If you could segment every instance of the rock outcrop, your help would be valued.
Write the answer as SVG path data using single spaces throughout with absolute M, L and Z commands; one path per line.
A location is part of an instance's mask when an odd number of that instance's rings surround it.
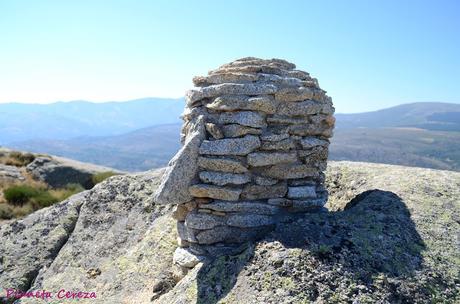
M 156 203 L 177 205 L 174 217 L 178 221 L 179 245 L 199 256 L 205 256 L 215 252 L 218 246 L 221 252 L 232 250 L 232 246 L 259 238 L 275 227 L 276 223 L 284 221 L 295 214 L 321 210 L 327 199 L 327 192 L 323 186 L 329 142 L 334 124 L 332 100 L 319 86 L 317 81 L 306 72 L 295 70 L 295 65 L 280 59 L 265 60 L 249 57 L 226 64 L 204 77 L 195 77 L 193 81 L 196 87 L 186 93 L 186 108 L 183 115 L 184 123 L 181 136 L 184 146 L 171 162 L 155 197 Z
M 38 156 L 31 163 L 26 166 L 26 171 L 32 175 L 34 179 L 42 181 L 54 188 L 64 187 L 69 184 L 74 183 L 79 184 L 88 189 L 92 188 L 94 185 L 92 178 L 95 174 L 105 172 L 119 172 L 119 171 L 109 168 L 91 164 L 84 163 L 54 156 Z
M 15 166 L 0 164 L 0 182 L 18 182 L 26 180 L 19 168 Z
M 23 219 L 6 224 L 0 225 L 0 237 L 2 241 L 0 245 L 0 303 L 5 300 L 6 289 L 11 288 L 18 290 L 46 290 L 53 291 L 54 297 L 49 303 L 63 303 L 57 299 L 58 290 L 65 289 L 71 291 L 95 291 L 97 299 L 90 299 L 94 303 L 146 303 L 152 296 L 152 285 L 157 281 L 173 280 L 170 274 L 175 244 L 175 234 L 174 223 L 170 219 L 171 207 L 155 207 L 152 203 L 153 192 L 157 187 L 164 169 L 134 175 L 113 177 L 91 189 L 78 194 L 57 205 L 37 211 Z M 23 299 L 19 303 L 37 303 L 37 298 Z
M 56 297 L 59 290 L 95 292 L 97 299 L 79 299 L 81 303 L 249 303 L 457 303 L 460 299 L 459 287 L 460 277 L 459 249 L 457 235 L 460 228 L 459 214 L 460 174 L 454 172 L 365 163 L 329 162 L 326 174 L 326 186 L 329 192 L 328 208 L 334 212 L 304 215 L 287 223 L 279 223 L 276 229 L 258 242 L 244 247 L 241 253 L 221 256 L 214 260 L 189 255 L 187 251 L 175 252 L 177 233 L 171 207 L 154 204 L 152 196 L 159 186 L 163 170 L 113 177 L 95 187 L 60 204 L 41 210 L 22 219 L 0 225 L 0 296 L 5 297 L 7 287 L 27 291 L 47 290 L 55 297 L 46 303 L 63 303 Z M 200 262 L 184 277 L 178 281 L 173 259 L 183 264 Z M 271 206 L 259 205 L 261 214 L 271 214 Z M 24 298 L 16 303 L 37 303 L 42 300 Z M 229 206 L 215 204 L 216 212 Z M 239 204 L 231 208 L 247 208 L 246 204 Z

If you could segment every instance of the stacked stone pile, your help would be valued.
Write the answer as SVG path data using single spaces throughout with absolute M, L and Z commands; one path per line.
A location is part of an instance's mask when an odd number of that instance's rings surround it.
M 184 123 L 181 135 L 183 147 L 171 161 L 155 197 L 157 203 L 177 205 L 174 215 L 178 222 L 179 244 L 195 254 L 210 254 L 220 248 L 225 250 L 228 244 L 237 244 L 260 237 L 286 216 L 320 210 L 327 200 L 327 192 L 323 186 L 329 142 L 334 124 L 332 100 L 319 86 L 317 80 L 304 71 L 295 70 L 294 64 L 278 59 L 264 60 L 251 57 L 240 59 L 209 72 L 208 76 L 193 78 L 195 88 L 186 93 L 186 108 L 183 115 Z

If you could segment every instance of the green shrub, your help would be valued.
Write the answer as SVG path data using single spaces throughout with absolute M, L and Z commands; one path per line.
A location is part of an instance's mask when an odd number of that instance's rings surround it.
M 4 203 L 0 203 L 0 219 L 9 219 L 13 218 L 14 214 L 13 213 L 13 208 L 9 205 Z
M 30 186 L 24 185 L 13 185 L 3 190 L 3 192 L 4 196 L 8 203 L 15 206 L 21 206 L 25 204 L 27 202 L 33 197 L 39 194 L 38 190 Z
M 14 218 L 23 217 L 31 213 L 35 210 L 31 204 L 29 203 L 22 206 L 13 208 L 13 216 Z
M 314 251 L 318 257 L 323 258 L 325 258 L 329 256 L 333 251 L 331 245 L 321 244 L 317 246 L 316 250 L 314 250 Z
M 45 190 L 40 190 L 42 191 L 38 191 L 38 193 L 30 199 L 30 203 L 34 210 L 37 210 L 46 207 L 50 206 L 60 201 L 59 200 L 59 199 L 55 197 L 49 192 Z
M 94 185 L 95 185 L 99 183 L 112 176 L 117 175 L 118 175 L 118 173 L 111 171 L 105 171 L 107 172 L 103 172 L 95 174 L 92 177 L 92 181 Z
M 4 196 L 7 203 L 0 203 L 0 219 L 8 219 L 16 217 L 21 217 L 31 213 L 36 210 L 47 207 L 64 200 L 70 196 L 85 190 L 80 184 L 68 184 L 65 188 L 55 189 L 47 189 L 42 186 L 34 186 L 23 184 L 21 185 L 13 185 L 3 190 Z
M 72 192 L 72 195 L 83 191 L 86 189 L 80 184 L 76 183 L 70 183 L 66 185 L 64 189 L 70 192 Z

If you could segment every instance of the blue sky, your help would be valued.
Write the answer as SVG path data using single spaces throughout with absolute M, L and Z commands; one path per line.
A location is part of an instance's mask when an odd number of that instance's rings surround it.
M 287 59 L 319 79 L 320 84 L 332 97 L 338 112 L 359 112 L 378 109 L 407 102 L 427 101 L 460 102 L 460 1 L 288 1 L 202 1 L 80 0 L 76 1 L 26 0 L 0 0 L 0 102 L 49 102 L 82 99 L 96 101 L 125 100 L 150 96 L 179 97 L 192 86 L 191 79 L 194 75 L 203 75 L 209 70 L 240 57 L 250 56 Z

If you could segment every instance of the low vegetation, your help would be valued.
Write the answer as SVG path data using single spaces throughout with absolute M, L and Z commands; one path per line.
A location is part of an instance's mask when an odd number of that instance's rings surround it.
M 0 199 L 0 219 L 10 219 L 24 216 L 39 209 L 50 206 L 56 203 L 64 200 L 72 195 L 80 192 L 85 189 L 79 184 L 68 184 L 66 187 L 57 189 L 51 189 L 42 183 L 34 182 L 30 183 L 24 182 L 26 183 L 14 184 L 4 187 L 3 191 L 3 199 Z
M 18 168 L 22 179 L 13 180 L 0 178 L 0 221 L 5 220 L 22 217 L 42 208 L 47 207 L 62 201 L 75 194 L 85 190 L 83 185 L 76 183 L 69 183 L 63 187 L 55 188 L 44 182 L 34 179 L 30 173 L 26 170 L 26 166 L 35 160 L 36 154 L 0 149 L 0 164 L 10 166 L 14 166 Z M 119 174 L 112 171 L 106 171 L 94 174 L 91 178 L 90 187 L 100 183 L 109 177 Z
M 112 176 L 117 175 L 118 175 L 118 173 L 111 171 L 107 171 L 105 172 L 97 173 L 93 175 L 92 179 L 92 183 L 95 185 L 99 183 Z
M 18 167 L 22 167 L 26 166 L 32 162 L 35 158 L 35 155 L 31 153 L 26 153 L 15 151 L 7 153 L 1 153 L 0 156 L 0 163 L 2 164 L 14 166 Z

